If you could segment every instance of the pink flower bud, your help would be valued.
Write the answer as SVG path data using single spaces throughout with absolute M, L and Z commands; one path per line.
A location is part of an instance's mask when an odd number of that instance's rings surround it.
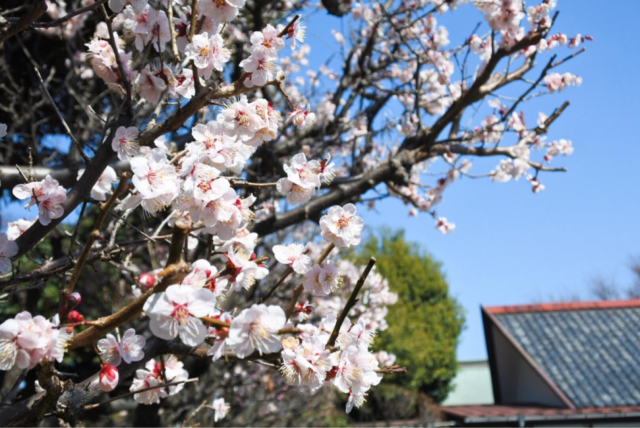
M 99 377 L 101 390 L 107 392 L 111 391 L 117 387 L 119 379 L 119 373 L 117 368 L 109 364 L 105 364 L 102 368 Z
M 76 292 L 74 292 L 67 296 L 67 303 L 69 308 L 73 308 L 77 306 L 77 305 L 81 303 L 81 297 L 80 293 Z
M 148 273 L 142 273 L 138 278 L 138 284 L 142 289 L 147 290 L 151 288 L 155 285 L 156 281 L 156 277 Z

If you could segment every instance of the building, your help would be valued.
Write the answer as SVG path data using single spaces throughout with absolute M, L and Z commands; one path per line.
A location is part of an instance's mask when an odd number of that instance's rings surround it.
M 452 381 L 452 390 L 447 397 L 442 403 L 443 406 L 449 406 L 471 404 L 493 404 L 494 402 L 491 378 L 491 371 L 487 360 L 479 360 L 477 361 L 464 361 L 458 363 L 458 369 L 455 376 Z
M 494 403 L 489 405 L 476 402 L 472 404 L 456 405 L 448 402 L 440 408 L 444 418 L 455 426 L 523 426 L 564 425 L 583 426 L 640 425 L 640 299 L 638 300 L 562 303 L 481 308 L 488 354 Z M 478 389 L 478 398 L 483 396 Z

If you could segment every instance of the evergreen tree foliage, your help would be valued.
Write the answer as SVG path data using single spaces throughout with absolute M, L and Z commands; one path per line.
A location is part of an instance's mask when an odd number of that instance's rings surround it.
M 457 370 L 456 351 L 459 337 L 464 325 L 464 311 L 455 298 L 450 295 L 441 263 L 436 261 L 415 243 L 407 242 L 403 231 L 392 232 L 386 228 L 379 232 L 371 235 L 354 257 L 359 261 L 363 262 L 371 256 L 377 257 L 376 270 L 388 279 L 391 290 L 398 293 L 398 302 L 390 307 L 387 319 L 389 327 L 380 333 L 374 344 L 376 350 L 385 350 L 396 355 L 396 363 L 407 367 L 408 374 L 385 376 L 385 381 L 396 383 L 408 388 L 428 395 L 438 402 L 443 401 L 451 390 L 451 382 Z

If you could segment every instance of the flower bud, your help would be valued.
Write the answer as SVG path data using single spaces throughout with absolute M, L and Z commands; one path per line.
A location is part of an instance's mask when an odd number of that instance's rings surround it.
M 77 311 L 73 310 L 67 315 L 67 318 L 68 322 L 73 324 L 80 323 L 84 321 L 84 318 L 82 314 Z
M 81 297 L 80 293 L 76 292 L 74 292 L 67 296 L 67 305 L 69 309 L 75 308 L 75 307 L 81 303 Z
M 100 386 L 101 390 L 107 392 L 111 391 L 117 387 L 119 379 L 119 373 L 117 368 L 109 364 L 104 364 L 101 370 L 99 377 Z
M 147 290 L 151 288 L 155 285 L 156 281 L 156 277 L 148 273 L 142 273 L 138 278 L 138 284 L 143 290 Z

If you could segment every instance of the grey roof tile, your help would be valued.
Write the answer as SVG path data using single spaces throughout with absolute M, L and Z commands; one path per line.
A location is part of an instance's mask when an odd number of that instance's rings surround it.
M 542 369 L 575 404 L 579 408 L 591 407 L 640 405 L 640 307 L 527 312 L 496 314 L 497 319 Z

